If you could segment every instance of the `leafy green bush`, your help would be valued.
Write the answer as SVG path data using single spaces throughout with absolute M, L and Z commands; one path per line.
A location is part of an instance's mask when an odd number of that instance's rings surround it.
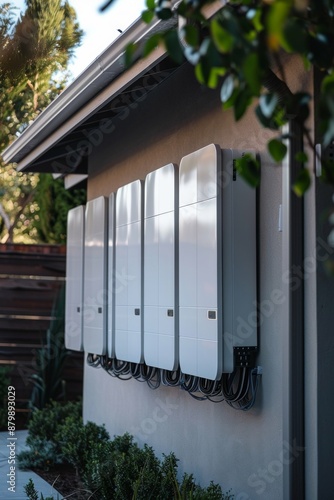
M 185 474 L 181 482 L 177 481 L 177 459 L 173 453 L 165 456 L 161 462 L 156 456 L 152 448 L 146 445 L 141 449 L 133 441 L 133 437 L 128 434 L 116 437 L 113 441 L 105 442 L 94 448 L 86 465 L 83 478 L 86 487 L 94 493 L 93 500 L 123 500 L 128 497 L 138 500 L 164 500 L 168 499 L 185 500 L 229 500 L 232 496 L 223 494 L 221 488 L 218 484 L 210 483 L 209 488 L 203 488 L 196 484 L 192 475 Z
M 54 497 L 47 497 L 45 498 L 41 492 L 40 498 L 38 497 L 38 493 L 32 480 L 33 479 L 29 479 L 29 481 L 24 487 L 25 492 L 27 496 L 28 500 L 54 500 Z M 57 500 L 59 500 L 59 496 L 57 496 Z
M 28 430 L 27 445 L 32 446 L 36 440 L 43 440 L 57 443 L 56 439 L 56 435 L 60 427 L 64 425 L 66 418 L 72 418 L 78 422 L 82 421 L 82 402 L 68 402 L 65 404 L 53 401 L 42 410 L 37 410 L 33 413 L 28 425 Z
M 93 486 L 93 491 L 98 490 L 97 497 L 102 500 L 106 500 L 112 498 L 116 500 L 122 500 L 126 498 L 150 499 L 154 500 L 158 498 L 160 486 L 160 463 L 152 449 L 146 445 L 141 449 L 133 442 L 133 438 L 128 433 L 123 436 L 116 437 L 114 440 L 99 448 L 95 448 L 95 452 L 92 458 L 86 467 L 84 478 L 88 485 Z
M 36 410 L 33 414 L 28 426 L 28 438 L 25 440 L 30 449 L 20 452 L 17 457 L 21 468 L 25 469 L 32 468 L 40 468 L 47 470 L 66 462 L 66 458 L 57 437 L 59 433 L 64 426 L 68 418 L 75 419 L 78 423 L 82 422 L 82 406 L 80 402 L 70 402 L 63 404 L 56 402 L 50 402 L 52 403 L 42 410 Z
M 99 444 L 109 441 L 110 437 L 104 426 L 99 426 L 92 422 L 88 422 L 85 426 L 82 421 L 73 417 L 69 417 L 65 419 L 64 425 L 59 427 L 55 435 L 55 439 L 58 443 L 65 460 L 76 469 L 79 476 L 83 475 L 86 467 L 90 460 L 90 456 L 93 451 Z
M 21 467 L 51 469 L 60 464 L 67 464 L 75 468 L 83 484 L 91 493 L 91 500 L 122 500 L 126 499 L 141 500 L 229 500 L 234 497 L 228 493 L 223 494 L 220 486 L 212 482 L 206 489 L 196 484 L 192 474 L 184 474 L 182 480 L 178 481 L 178 460 L 174 454 L 164 455 L 162 460 L 158 459 L 152 448 L 147 445 L 141 448 L 135 443 L 132 436 L 126 433 L 111 440 L 106 429 L 91 422 L 84 424 L 81 417 L 81 405 L 77 403 L 62 404 L 53 402 L 50 406 L 34 413 L 29 425 L 29 434 L 27 440 L 30 450 L 21 453 L 17 456 Z
M 192 474 L 185 474 L 183 478 L 176 498 L 184 500 L 190 499 L 193 500 L 228 500 L 234 497 L 228 493 L 224 495 L 220 485 L 216 484 L 211 481 L 209 486 L 207 488 L 203 488 L 196 483 Z

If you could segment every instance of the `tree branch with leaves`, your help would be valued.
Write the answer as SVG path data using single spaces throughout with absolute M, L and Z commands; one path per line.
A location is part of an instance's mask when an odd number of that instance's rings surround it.
M 334 137 L 334 0 L 232 0 L 218 7 L 214 16 L 208 19 L 204 12 L 209 5 L 219 3 L 212 0 L 183 0 L 176 2 L 165 0 L 146 0 L 146 8 L 142 14 L 143 22 L 150 23 L 155 17 L 164 21 L 174 18 L 178 21 L 174 27 L 161 33 L 156 33 L 147 40 L 142 52 L 145 57 L 160 44 L 164 44 L 170 57 L 180 64 L 186 59 L 193 66 L 196 77 L 200 84 L 213 89 L 219 87 L 223 109 L 233 109 L 235 121 L 240 120 L 251 105 L 256 103 L 255 116 L 262 126 L 278 133 L 267 145 L 268 151 L 275 162 L 281 162 L 287 153 L 286 141 L 290 138 L 281 134 L 282 126 L 292 118 L 299 123 L 306 143 L 314 150 L 314 145 L 307 124 L 313 97 L 302 89 L 294 92 L 288 87 L 283 60 L 287 54 L 297 56 L 303 62 L 306 73 L 315 67 L 323 77 L 319 99 L 320 103 L 317 116 L 319 121 L 323 147 L 330 145 Z M 258 185 L 260 178 L 260 170 L 255 158 L 248 157 L 239 163 L 240 173 L 254 186 Z M 293 187 L 297 195 L 303 195 L 311 183 L 310 170 L 302 167 Z M 322 162 L 323 181 L 334 184 L 334 162 Z M 129 63 L 137 48 L 135 44 L 130 44 L 127 48 L 125 60 Z M 305 151 L 299 151 L 295 159 L 305 166 L 309 160 Z M 100 9 L 104 10 L 112 4 L 113 0 L 108 0 Z

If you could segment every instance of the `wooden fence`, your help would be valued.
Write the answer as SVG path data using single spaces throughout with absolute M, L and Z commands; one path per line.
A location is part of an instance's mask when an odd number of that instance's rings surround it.
M 16 389 L 17 416 L 23 426 L 28 412 L 27 405 L 31 395 L 33 385 L 29 380 L 29 376 L 36 371 L 36 352 L 45 340 L 46 331 L 50 325 L 52 310 L 56 296 L 65 283 L 65 275 L 66 255 L 65 246 L 0 244 L 0 366 L 8 366 L 11 370 L 10 375 L 11 383 Z M 66 389 L 67 399 L 75 399 L 82 394 L 83 366 L 83 354 L 70 352 L 67 359 L 63 376 L 66 382 Z

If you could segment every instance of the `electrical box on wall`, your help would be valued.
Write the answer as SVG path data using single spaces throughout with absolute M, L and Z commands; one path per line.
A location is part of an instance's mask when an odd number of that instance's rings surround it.
M 238 357 L 251 358 L 257 345 L 257 264 L 256 225 L 256 190 L 248 185 L 237 173 L 235 161 L 245 154 L 241 151 L 229 149 L 223 149 L 222 154 L 223 174 L 222 172 L 223 202 L 223 290 L 224 346 L 224 372 L 232 372 Z M 235 357 L 231 356 L 234 351 Z
M 78 351 L 83 351 L 83 338 L 82 334 L 83 322 L 83 290 L 84 268 L 84 237 L 85 215 L 85 206 L 79 206 L 68 211 L 67 226 L 67 243 L 66 266 L 66 288 L 65 311 L 65 345 L 67 349 Z
M 178 198 L 178 173 L 174 164 L 169 164 L 147 175 L 145 182 L 144 224 L 144 357 L 146 365 L 168 370 L 175 370 L 178 365 L 178 321 L 177 286 L 177 248 L 178 210 L 174 208 Z
M 143 305 L 142 280 L 143 254 L 142 250 L 143 236 L 143 181 L 137 180 L 118 189 L 116 195 L 115 236 L 115 278 L 116 282 L 115 289 L 115 356 L 120 360 L 138 363 L 143 362 Z
M 85 274 L 84 281 L 84 317 L 83 324 L 84 348 L 86 352 L 102 355 L 106 353 L 107 343 L 107 307 L 108 303 L 107 282 L 107 223 L 108 219 L 107 204 L 107 199 L 102 196 L 86 203 L 85 226 L 85 240 L 84 263 Z
M 184 373 L 212 380 L 220 379 L 222 372 L 232 372 L 234 368 L 234 347 L 242 345 L 256 345 L 257 333 L 245 337 L 241 335 L 241 327 L 256 307 L 256 219 L 255 191 L 236 175 L 235 159 L 243 153 L 232 150 L 222 150 L 214 145 L 210 145 L 181 159 L 179 177 L 179 307 L 180 367 Z

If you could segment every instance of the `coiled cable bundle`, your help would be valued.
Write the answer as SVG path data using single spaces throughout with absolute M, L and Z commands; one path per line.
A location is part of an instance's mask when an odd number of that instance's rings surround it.
M 259 384 L 260 377 L 262 374 L 262 367 L 258 366 L 254 368 L 244 367 L 236 367 L 232 373 L 228 374 L 223 374 L 220 380 L 210 380 L 182 373 L 180 368 L 170 371 L 149 366 L 144 363 L 133 363 L 90 353 L 87 356 L 87 364 L 92 367 L 104 369 L 108 374 L 121 380 L 127 380 L 134 379 L 141 383 L 146 382 L 149 387 L 153 390 L 157 389 L 161 385 L 169 387 L 178 387 L 190 394 L 190 396 L 199 401 L 210 401 L 216 403 L 225 402 L 234 409 L 246 411 L 250 410 L 254 405 Z

